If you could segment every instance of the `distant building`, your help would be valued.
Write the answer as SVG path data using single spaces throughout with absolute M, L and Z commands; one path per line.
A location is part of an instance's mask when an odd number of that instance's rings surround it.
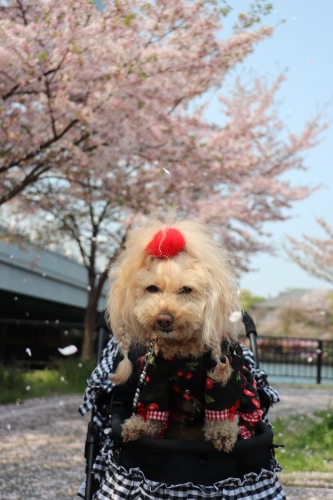
M 296 298 L 299 298 L 303 296 L 307 293 L 311 291 L 311 289 L 306 289 L 290 288 L 285 291 L 280 293 L 277 297 L 272 298 L 258 302 L 252 305 L 251 314 L 256 322 L 267 321 L 271 320 L 275 311 L 280 308 L 288 302 Z
M 58 253 L 36 248 L 32 245 L 20 246 L 16 243 L 7 243 L 0 241 L 0 362 L 15 359 L 26 360 L 30 357 L 26 352 L 26 347 L 30 349 L 32 353 L 31 359 L 40 360 L 50 359 L 59 355 L 57 348 L 73 343 L 80 349 L 82 341 L 82 326 L 87 300 L 87 271 L 83 265 Z M 98 304 L 99 313 L 105 308 L 106 286 Z

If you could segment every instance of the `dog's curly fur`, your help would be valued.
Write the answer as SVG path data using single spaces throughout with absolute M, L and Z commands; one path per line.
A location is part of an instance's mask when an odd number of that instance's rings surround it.
M 171 223 L 152 220 L 130 231 L 126 242 L 125 249 L 110 272 L 111 285 L 107 301 L 107 314 L 113 333 L 119 340 L 119 349 L 125 356 L 112 379 L 117 384 L 125 383 L 132 371 L 131 363 L 126 355 L 132 345 L 146 342 L 146 335 L 156 334 L 155 352 L 164 356 L 197 357 L 210 350 L 214 360 L 221 357 L 221 335 L 223 331 L 230 341 L 235 340 L 240 325 L 229 320 L 229 316 L 233 311 L 241 309 L 229 256 L 225 248 L 218 245 L 206 225 L 197 221 L 181 220 Z M 156 233 L 171 227 L 179 230 L 185 238 L 186 247 L 176 255 L 170 258 L 158 258 L 147 254 L 146 248 Z M 238 434 L 237 418 L 234 422 L 228 421 L 206 422 L 204 429 L 205 440 L 211 440 L 218 449 L 231 450 Z M 161 422 L 143 421 L 142 417 L 134 416 L 123 425 L 123 436 L 125 440 L 133 440 L 143 435 L 155 436 L 160 432 Z M 227 359 L 225 364 L 219 362 L 216 368 L 208 375 L 223 385 L 230 376 L 231 371 Z M 156 319 L 162 313 L 171 314 L 173 319 L 172 328 L 165 332 L 160 327 Z M 159 291 L 153 294 L 151 290 Z

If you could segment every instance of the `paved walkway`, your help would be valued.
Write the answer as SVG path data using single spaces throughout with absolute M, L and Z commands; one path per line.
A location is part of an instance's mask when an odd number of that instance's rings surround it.
M 290 415 L 311 413 L 317 410 L 325 410 L 329 406 L 333 407 L 333 387 L 328 388 L 324 386 L 315 386 L 312 388 L 303 388 L 299 386 L 293 387 L 288 387 L 281 385 L 273 385 L 278 391 L 280 395 L 281 401 L 269 410 L 270 419 L 273 420 L 279 417 L 282 417 Z
M 77 489 L 85 477 L 85 466 L 83 453 L 87 424 L 90 416 L 81 418 L 76 410 L 82 400 L 81 396 L 65 396 L 52 398 L 43 398 L 27 401 L 21 405 L 0 405 L 0 500 L 75 500 Z M 282 401 L 271 410 L 271 419 L 288 414 L 310 412 L 318 408 L 318 401 L 323 408 L 333 403 L 333 389 L 311 389 L 285 388 L 281 386 L 279 390 Z M 333 500 L 333 477 L 329 474 L 311 474 L 295 474 L 286 476 L 286 482 L 293 485 L 284 487 L 288 500 Z M 283 474 L 280 478 L 283 484 Z

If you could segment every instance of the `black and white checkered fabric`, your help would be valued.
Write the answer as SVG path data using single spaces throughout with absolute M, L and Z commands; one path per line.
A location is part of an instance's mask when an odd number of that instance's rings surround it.
M 100 449 L 94 464 L 94 476 L 100 484 L 98 491 L 94 494 L 94 500 L 171 500 L 175 499 L 198 500 L 221 500 L 225 499 L 232 500 L 281 500 L 285 500 L 285 496 L 275 473 L 281 471 L 279 464 L 272 458 L 271 470 L 262 470 L 259 475 L 254 473 L 248 474 L 242 479 L 232 478 L 218 482 L 211 486 L 195 485 L 191 483 L 172 485 L 157 482 L 146 479 L 143 473 L 138 469 L 125 470 L 122 466 L 118 466 L 113 458 L 113 444 L 110 419 L 100 414 L 95 404 L 97 398 L 102 392 L 111 393 L 114 385 L 109 379 L 114 372 L 113 368 L 115 359 L 118 353 L 118 340 L 111 338 L 102 354 L 101 361 L 88 380 L 83 402 L 79 409 L 81 416 L 93 408 L 93 420 L 98 426 L 103 437 Z M 258 385 L 268 396 L 272 404 L 280 400 L 278 393 L 268 384 L 266 373 L 256 367 L 252 352 L 241 344 L 245 362 L 256 380 Z M 82 483 L 77 495 L 84 499 L 85 489 L 85 483 Z
M 108 378 L 114 373 L 113 368 L 115 358 L 118 352 L 118 341 L 113 337 L 112 337 L 103 351 L 101 356 L 101 360 L 97 367 L 94 370 L 91 376 L 87 381 L 87 388 L 84 394 L 84 400 L 82 404 L 79 408 L 79 412 L 83 415 L 94 407 L 94 404 L 98 395 L 102 393 L 110 393 L 115 384 Z
M 230 478 L 216 483 L 211 486 L 194 485 L 193 483 L 189 483 L 174 485 L 147 480 L 142 472 L 138 469 L 131 469 L 127 472 L 123 467 L 115 465 L 111 456 L 109 462 L 109 468 L 93 500 L 183 500 L 221 500 L 225 499 L 232 500 L 285 500 L 285 496 L 281 486 L 276 476 L 273 472 L 264 470 L 259 474 L 252 473 L 248 474 L 242 479 Z

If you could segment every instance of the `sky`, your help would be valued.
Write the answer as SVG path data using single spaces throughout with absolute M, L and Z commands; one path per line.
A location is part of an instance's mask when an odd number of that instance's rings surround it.
M 283 248 L 287 234 L 302 240 L 302 234 L 325 238 L 325 234 L 315 221 L 317 216 L 323 217 L 333 226 L 333 167 L 333 33 L 332 25 L 333 13 L 333 0 L 271 0 L 274 7 L 270 15 L 263 18 L 264 24 L 276 27 L 273 36 L 261 42 L 243 64 L 242 70 L 254 70 L 258 75 L 273 77 L 286 70 L 286 80 L 278 93 L 279 113 L 291 131 L 300 132 L 305 123 L 317 114 L 319 110 L 324 110 L 324 121 L 330 125 L 321 135 L 321 143 L 307 153 L 305 163 L 308 168 L 307 172 L 297 171 L 287 175 L 294 185 L 300 184 L 310 186 L 323 185 L 306 200 L 296 203 L 288 213 L 292 217 L 286 221 L 266 224 L 264 228 L 272 234 L 270 240 L 276 248 L 276 255 L 261 254 L 252 258 L 251 263 L 256 270 L 243 275 L 239 283 L 240 287 L 263 297 L 273 297 L 290 288 L 333 288 L 333 284 L 312 277 L 295 264 L 290 261 Z M 248 1 L 234 0 L 231 3 L 235 13 L 240 12 L 248 5 Z M 232 16 L 225 21 L 223 37 L 231 33 Z M 215 105 L 208 108 L 207 114 L 214 120 L 219 120 Z

